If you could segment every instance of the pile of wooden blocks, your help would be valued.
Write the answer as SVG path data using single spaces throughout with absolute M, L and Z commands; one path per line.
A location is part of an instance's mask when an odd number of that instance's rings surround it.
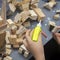
M 17 51 L 25 57 L 25 58 L 29 56 L 29 52 L 24 45 L 22 45 L 19 47 L 19 51 Z
M 58 3 L 54 0 L 50 0 L 50 1 L 44 4 L 44 7 L 50 10 Z
M 60 18 L 60 10 L 56 10 L 56 14 L 52 17 L 56 20 L 59 20 Z

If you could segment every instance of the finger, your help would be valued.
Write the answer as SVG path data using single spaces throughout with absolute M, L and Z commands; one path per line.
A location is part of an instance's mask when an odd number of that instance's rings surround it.
M 41 32 L 44 37 L 47 38 L 47 37 L 46 33 L 42 31 L 43 32 Z
M 60 37 L 57 37 L 57 40 L 56 40 L 60 46 Z
M 27 30 L 26 34 L 26 38 L 28 43 L 32 41 L 30 35 L 31 30 Z
M 59 36 L 60 38 L 60 33 L 54 33 L 56 37 Z

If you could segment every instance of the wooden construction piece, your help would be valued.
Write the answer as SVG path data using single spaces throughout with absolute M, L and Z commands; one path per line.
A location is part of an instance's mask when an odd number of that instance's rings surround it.
M 45 18 L 45 15 L 40 8 L 33 8 L 33 9 L 38 16 L 38 19 L 39 21 Z
M 19 53 L 22 54 L 23 54 L 23 56 L 27 58 L 29 56 L 29 52 L 24 45 L 21 45 L 19 49 Z
M 8 19 L 7 22 L 10 27 L 15 24 L 14 23 L 11 19 L 10 19 Z
M 17 36 L 15 35 L 10 35 L 9 40 L 11 44 L 16 44 Z
M 26 27 L 30 27 L 31 25 L 29 21 L 27 21 L 23 23 L 23 26 Z
M 8 3 L 11 3 L 13 1 L 11 0 L 7 0 Z
M 56 14 L 60 14 L 60 10 L 56 10 Z
M 56 1 L 51 1 L 45 4 L 44 3 L 44 7 L 50 10 L 57 4 Z
M 12 3 L 9 3 L 8 7 L 10 8 L 7 10 L 7 16 L 11 15 L 15 12 L 16 8 Z
M 14 24 L 11 28 L 11 34 L 16 34 L 17 28 L 16 24 L 15 26 Z
M 34 4 L 39 2 L 39 0 L 31 0 L 31 4 Z
M 12 60 L 12 57 L 8 56 L 7 56 L 2 60 Z
M 30 14 L 30 19 L 35 20 L 37 20 L 37 15 L 34 10 L 29 10 Z
M 19 44 L 15 44 L 14 46 L 13 44 L 13 48 L 17 49 L 18 47 L 19 49 Z
M 21 10 L 25 11 L 23 10 L 29 10 L 29 3 L 24 3 L 26 4 L 22 4 L 20 7 L 20 11 Z
M 26 59 L 29 55 L 29 52 L 27 50 L 24 54 L 24 56 Z
M 10 55 L 12 51 L 11 49 L 6 49 L 6 53 L 5 51 L 6 55 Z
M 56 23 L 52 21 L 49 21 L 49 30 L 52 31 L 56 25 Z
M 8 38 L 10 37 L 10 32 L 8 31 L 6 31 L 6 38 L 5 36 L 6 44 L 8 44 L 9 46 L 10 42 Z
M 30 14 L 29 11 L 25 11 L 21 12 L 21 13 L 16 15 L 14 21 L 15 22 L 17 26 L 19 26 L 23 23 L 28 19 Z
M 19 38 L 28 30 L 23 26 L 21 25 L 19 29 L 19 30 L 16 31 L 17 38 L 18 36 Z
M 6 45 L 6 49 L 10 49 L 11 47 L 11 45 Z
M 60 17 L 59 13 L 58 15 L 57 13 L 56 16 L 55 14 L 53 18 L 56 20 L 58 20 Z
M 0 25 L 4 24 L 3 23 L 3 20 L 1 16 L 0 17 Z

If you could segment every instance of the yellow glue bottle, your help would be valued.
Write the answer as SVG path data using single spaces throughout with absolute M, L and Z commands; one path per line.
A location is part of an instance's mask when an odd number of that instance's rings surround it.
M 32 36 L 32 40 L 36 42 L 38 41 L 38 39 L 39 35 L 42 30 L 41 26 L 41 22 L 39 22 L 39 25 L 38 23 L 34 30 Z

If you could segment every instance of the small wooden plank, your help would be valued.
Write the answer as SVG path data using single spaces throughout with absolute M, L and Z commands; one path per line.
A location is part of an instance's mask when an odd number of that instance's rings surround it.
M 39 21 L 45 18 L 45 15 L 40 8 L 33 8 L 33 9 L 38 16 L 38 19 Z

